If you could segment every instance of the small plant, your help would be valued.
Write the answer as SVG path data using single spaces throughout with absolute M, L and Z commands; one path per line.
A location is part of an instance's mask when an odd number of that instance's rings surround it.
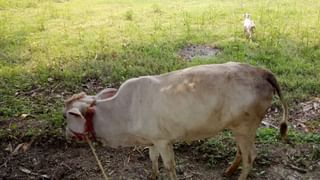
M 42 130 L 35 128 L 31 127 L 29 128 L 28 128 L 25 134 L 25 136 L 34 136 L 38 135 L 41 131 Z
M 192 21 L 191 23 L 192 18 L 189 12 L 184 12 L 184 16 L 182 17 L 184 17 L 183 22 L 183 26 L 184 24 L 185 30 L 186 38 L 191 38 L 191 25 Z
M 231 133 L 228 131 L 226 131 L 216 136 L 205 141 L 201 144 L 197 146 L 196 147 L 195 149 L 204 157 L 209 164 L 213 166 L 222 160 L 231 161 L 232 157 L 235 155 L 236 151 L 236 146 L 234 141 L 231 137 Z
M 312 155 L 311 156 L 312 160 L 320 160 L 320 145 L 319 144 L 315 144 L 314 146 L 313 144 L 312 151 Z
M 130 10 L 126 11 L 125 15 L 125 19 L 129 21 L 132 21 L 133 19 L 133 10 Z
M 320 136 L 319 134 L 309 133 L 302 133 L 294 130 L 290 130 L 288 133 L 288 137 L 289 141 L 291 141 L 298 144 L 307 143 L 314 143 L 318 145 L 320 144 Z
M 159 5 L 157 4 L 153 4 L 152 8 L 154 13 L 157 14 L 161 14 L 162 12 Z
M 279 133 L 278 130 L 271 128 L 259 128 L 257 132 L 257 140 L 259 143 L 268 144 L 275 144 L 278 140 Z
M 320 144 L 320 135 L 312 133 L 304 133 L 294 130 L 290 129 L 288 132 L 288 141 L 291 143 L 297 144 L 308 143 L 313 143 Z M 259 128 L 257 132 L 257 140 L 259 143 L 268 144 L 275 144 L 279 142 L 280 140 L 279 136 L 279 132 L 277 129 L 271 128 Z

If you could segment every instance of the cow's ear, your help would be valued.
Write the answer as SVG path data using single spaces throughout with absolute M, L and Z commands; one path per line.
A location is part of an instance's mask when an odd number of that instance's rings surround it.
M 67 112 L 68 114 L 73 116 L 82 117 L 82 115 L 78 108 L 73 108 L 71 109 Z
M 95 98 L 100 99 L 105 99 L 113 97 L 117 92 L 117 89 L 111 88 L 107 88 L 103 90 L 95 96 L 97 97 Z
M 74 132 L 80 133 L 84 133 L 85 127 L 85 120 L 78 108 L 71 108 L 67 113 L 67 124 L 68 128 L 72 130 Z

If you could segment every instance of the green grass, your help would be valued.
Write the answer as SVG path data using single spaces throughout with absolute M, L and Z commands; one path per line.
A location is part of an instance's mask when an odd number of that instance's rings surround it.
M 135 1 L 125 0 L 96 0 L 92 1 L 74 0 L 14 0 L 8 1 L 0 0 L 0 113 L 5 119 L 19 116 L 24 113 L 31 114 L 37 119 L 46 119 L 58 124 L 62 122 L 60 115 L 64 98 L 83 89 L 81 85 L 89 79 L 93 79 L 107 86 L 118 86 L 128 78 L 149 74 L 158 74 L 189 66 L 206 63 L 220 63 L 230 61 L 240 61 L 268 68 L 274 72 L 279 80 L 287 98 L 290 103 L 319 95 L 320 91 L 320 2 L 315 0 L 300 1 L 296 0 L 285 0 L 273 2 L 260 0 L 254 1 L 242 1 L 238 0 L 224 1 L 193 1 L 181 0 L 177 1 L 161 0 L 146 1 L 140 0 Z M 178 57 L 177 52 L 189 43 L 214 45 L 224 50 L 216 57 L 212 57 L 205 61 L 198 60 L 187 62 Z M 257 27 L 254 41 L 250 43 L 244 38 L 242 26 L 242 19 L 245 12 L 251 13 Z M 37 88 L 41 90 L 34 95 L 25 94 Z M 64 97 L 55 97 L 63 93 Z M 54 81 L 48 81 L 49 77 Z
M 288 142 L 294 144 L 300 144 L 309 143 L 316 144 L 320 145 L 320 135 L 315 133 L 311 133 L 305 134 L 307 133 L 298 132 L 292 129 L 291 128 L 288 132 Z M 280 142 L 281 141 L 278 130 L 271 128 L 259 128 L 257 132 L 257 142 L 261 144 L 276 144 Z

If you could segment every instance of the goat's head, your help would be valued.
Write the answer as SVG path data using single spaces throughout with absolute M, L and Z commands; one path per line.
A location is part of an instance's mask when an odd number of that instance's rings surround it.
M 245 13 L 244 16 L 245 19 L 250 19 L 251 17 L 252 16 L 248 13 Z

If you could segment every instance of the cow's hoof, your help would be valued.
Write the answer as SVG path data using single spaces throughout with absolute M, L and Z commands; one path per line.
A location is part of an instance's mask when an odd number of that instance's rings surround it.
M 158 179 L 158 175 L 157 175 L 153 173 L 152 174 L 148 176 L 148 180 L 157 180 Z
M 232 175 L 233 175 L 237 168 L 235 168 L 231 166 L 232 167 L 228 167 L 226 171 L 225 169 L 224 176 L 228 177 Z

